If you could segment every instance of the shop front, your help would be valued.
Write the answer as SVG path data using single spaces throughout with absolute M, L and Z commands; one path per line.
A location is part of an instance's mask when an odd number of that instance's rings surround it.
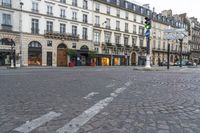
M 28 48 L 28 65 L 33 66 L 38 66 L 42 65 L 42 46 L 39 42 L 35 41 L 33 41 L 29 43 Z
M 15 65 L 15 50 L 14 48 L 15 44 L 13 40 L 8 38 L 4 38 L 0 40 L 0 66 L 7 66 L 11 65 L 11 59 L 13 59 Z

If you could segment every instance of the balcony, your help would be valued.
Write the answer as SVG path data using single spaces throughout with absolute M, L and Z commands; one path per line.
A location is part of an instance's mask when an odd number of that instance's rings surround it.
M 32 12 L 37 13 L 39 13 L 39 10 L 37 9 L 32 9 Z
M 127 29 L 125 29 L 125 32 L 128 33 L 130 31 Z
M 96 12 L 100 12 L 100 9 L 96 8 L 95 10 Z
M 39 29 L 33 28 L 31 28 L 31 33 L 34 34 L 39 34 Z
M 77 21 L 77 18 L 73 17 L 72 16 L 72 20 Z
M 106 26 L 106 29 L 111 29 L 111 27 L 110 26 Z
M 47 12 L 47 15 L 52 16 L 53 16 L 53 13 L 51 12 Z
M 96 24 L 96 22 L 94 26 L 96 27 L 100 27 L 100 24 Z
M 87 5 L 83 5 L 83 9 L 88 9 L 88 6 Z
M 13 4 L 9 3 L 2 2 L 2 6 L 4 7 L 11 8 L 13 6 L 11 5 Z
M 118 27 L 115 28 L 117 29 L 115 30 L 120 31 L 120 28 Z
M 46 31 L 45 29 L 44 34 L 44 36 L 47 38 L 55 39 L 59 39 L 63 40 L 64 38 L 64 40 L 79 41 L 79 35 L 75 35 L 70 33 L 63 33 L 52 31 L 53 32 L 49 31 Z
M 88 23 L 88 20 L 83 20 L 83 23 Z
M 76 6 L 77 8 L 77 2 L 72 2 L 72 6 Z
M 86 35 L 82 35 L 82 39 L 84 40 L 88 40 L 88 36 Z
M 120 17 L 120 14 L 117 14 L 117 17 Z
M 100 46 L 100 42 L 94 42 L 94 46 Z
M 12 27 L 14 26 L 6 24 L 1 24 L 1 26 L 2 30 L 7 31 L 12 31 Z
M 64 15 L 60 15 L 61 18 L 66 18 L 66 16 Z

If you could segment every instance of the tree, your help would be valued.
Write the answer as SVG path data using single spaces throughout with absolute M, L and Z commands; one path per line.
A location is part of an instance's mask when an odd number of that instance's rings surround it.
M 94 51 L 90 51 L 89 50 L 88 55 L 91 59 L 94 59 L 96 56 L 96 52 Z
M 71 49 L 67 49 L 66 52 L 68 56 L 69 54 L 70 58 L 70 59 L 74 59 L 76 56 L 76 50 Z

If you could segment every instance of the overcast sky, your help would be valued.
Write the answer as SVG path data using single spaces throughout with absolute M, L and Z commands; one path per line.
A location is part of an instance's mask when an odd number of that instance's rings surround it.
M 179 14 L 184 13 L 186 12 L 189 17 L 193 17 L 193 16 L 199 19 L 197 20 L 200 21 L 200 0 L 127 0 L 133 2 L 135 1 L 142 4 L 150 4 L 151 9 L 153 9 L 153 7 L 155 7 L 155 11 L 158 13 L 159 13 L 163 10 L 173 9 L 172 10 L 174 15 L 175 14 Z

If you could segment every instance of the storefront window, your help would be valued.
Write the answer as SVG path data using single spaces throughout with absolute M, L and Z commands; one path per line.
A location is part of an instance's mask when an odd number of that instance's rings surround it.
M 109 66 L 109 63 L 110 61 L 108 57 L 103 57 L 102 60 L 102 66 Z

